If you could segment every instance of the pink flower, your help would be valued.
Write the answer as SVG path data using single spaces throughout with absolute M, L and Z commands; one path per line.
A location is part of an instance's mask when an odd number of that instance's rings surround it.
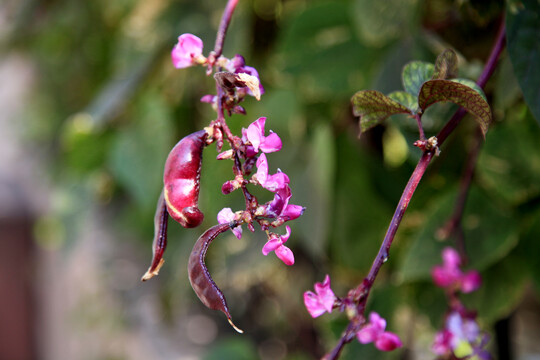
M 275 234 L 271 234 L 269 239 L 264 246 L 262 250 L 263 255 L 267 256 L 270 252 L 274 251 L 277 257 L 281 260 L 287 265 L 294 265 L 294 256 L 291 250 L 283 244 L 289 239 L 291 232 L 290 227 L 286 225 L 286 234 L 281 236 Z
M 272 132 L 268 136 L 264 136 L 265 130 L 265 125 L 266 117 L 261 117 L 247 127 L 248 128 L 245 133 L 247 139 L 251 144 L 256 152 L 260 150 L 265 153 L 274 152 L 279 151 L 282 146 L 281 140 L 277 134 Z
M 480 329 L 474 317 L 467 315 L 463 315 L 458 311 L 452 311 L 446 319 L 444 329 L 436 333 L 434 342 L 432 346 L 432 351 L 438 355 L 447 355 L 452 353 L 461 358 L 465 356 L 467 357 L 477 355 L 479 359 L 490 359 L 489 353 L 484 349 L 487 344 L 489 337 L 485 334 L 481 333 Z M 469 351 L 465 355 L 463 351 Z
M 268 175 L 268 165 L 266 156 L 263 152 L 258 159 L 256 164 L 258 169 L 256 174 L 257 176 L 257 180 L 261 186 L 268 190 L 272 192 L 276 192 L 280 189 L 282 189 L 287 186 L 290 182 L 289 177 L 279 169 L 277 173 L 273 175 Z
M 457 251 L 447 246 L 442 252 L 443 264 L 442 266 L 434 266 L 432 270 L 432 277 L 435 284 L 440 287 L 457 289 L 465 293 L 468 293 L 477 290 L 481 284 L 481 276 L 477 271 L 472 270 L 464 274 L 459 267 L 461 263 L 461 260 Z
M 171 53 L 172 60 L 173 64 L 176 68 L 185 68 L 197 64 L 199 58 L 202 56 L 203 44 L 202 40 L 196 36 L 188 33 L 178 36 L 178 43 L 174 47 Z
M 217 217 L 218 223 L 221 224 L 229 223 L 235 220 L 239 220 L 236 217 L 236 213 L 232 212 L 231 208 L 224 208 L 218 213 Z M 237 226 L 231 229 L 231 230 L 238 239 L 241 239 L 242 235 L 242 228 L 241 226 Z
M 381 317 L 375 312 L 371 312 L 369 318 L 369 322 L 357 332 L 357 338 L 360 343 L 365 344 L 372 342 L 374 342 L 376 348 L 382 351 L 391 351 L 402 346 L 402 343 L 399 337 L 395 333 L 384 331 L 386 327 L 386 320 Z
M 325 312 L 331 313 L 335 302 L 336 297 L 330 287 L 330 280 L 329 275 L 326 275 L 323 283 L 315 283 L 314 287 L 315 289 L 315 293 L 307 290 L 304 294 L 304 302 L 307 309 L 311 316 L 315 318 L 321 315 Z

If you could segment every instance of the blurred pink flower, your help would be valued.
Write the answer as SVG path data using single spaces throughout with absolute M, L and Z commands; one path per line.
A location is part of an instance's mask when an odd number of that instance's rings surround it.
M 464 293 L 468 293 L 477 290 L 481 284 L 481 276 L 477 271 L 472 270 L 464 274 L 459 267 L 461 263 L 461 260 L 457 251 L 447 246 L 442 252 L 443 264 L 442 266 L 434 266 L 431 273 L 434 282 L 437 286 L 445 288 L 456 288 Z
M 202 57 L 203 44 L 202 40 L 196 36 L 188 33 L 178 36 L 178 43 L 174 47 L 171 53 L 172 60 L 173 64 L 176 68 L 184 68 L 197 64 L 197 58 Z
M 391 351 L 402 346 L 402 343 L 399 337 L 393 333 L 384 331 L 386 327 L 386 320 L 381 317 L 375 312 L 371 312 L 369 318 L 369 322 L 357 332 L 357 338 L 360 343 L 365 344 L 372 342 L 374 342 L 376 348 L 382 351 Z
M 217 217 L 218 223 L 221 224 L 229 223 L 235 220 L 237 220 L 236 217 L 236 213 L 232 212 L 231 208 L 224 208 L 218 213 Z M 241 239 L 242 235 L 242 228 L 241 226 L 237 226 L 231 229 L 231 230 L 238 239 Z
M 311 316 L 315 318 L 321 315 L 325 312 L 331 313 L 335 302 L 336 297 L 330 287 L 330 280 L 329 275 L 326 275 L 323 283 L 316 282 L 314 286 L 315 292 L 314 294 L 312 291 L 306 291 L 304 294 L 304 302 L 307 309 Z
M 290 227 L 286 225 L 286 234 L 279 236 L 276 234 L 271 234 L 270 238 L 264 246 L 262 252 L 266 257 L 270 252 L 274 251 L 277 257 L 281 260 L 287 265 L 294 265 L 294 256 L 291 250 L 283 244 L 289 239 L 291 232 Z

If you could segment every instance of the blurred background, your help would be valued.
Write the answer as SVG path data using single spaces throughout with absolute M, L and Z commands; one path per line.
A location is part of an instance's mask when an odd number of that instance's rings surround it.
M 227 122 L 235 133 L 262 115 L 268 117 L 266 128 L 276 131 L 284 142 L 282 151 L 268 155 L 271 173 L 280 168 L 291 177 L 292 203 L 307 207 L 305 214 L 291 224 L 293 235 L 287 244 L 295 252 L 296 264 L 289 268 L 272 255 L 265 257 L 260 253 L 266 237 L 259 230 L 238 240 L 228 232 L 212 244 L 206 263 L 228 300 L 235 323 L 246 332 L 240 336 L 229 326 L 223 314 L 206 309 L 194 295 L 187 277 L 187 258 L 197 237 L 216 222 L 217 212 L 224 207 L 242 210 L 242 194 L 221 195 L 221 184 L 232 178 L 230 162 L 216 162 L 214 145 L 204 151 L 200 206 L 206 217 L 201 228 L 185 229 L 170 221 L 166 262 L 158 277 L 142 284 L 139 280 L 150 264 L 154 211 L 161 188 L 163 167 L 168 152 L 180 138 L 207 125 L 216 116 L 211 107 L 198 101 L 203 95 L 215 92 L 215 84 L 202 68 L 174 69 L 169 56 L 178 35 L 189 31 L 204 40 L 206 55 L 212 48 L 225 1 L 125 0 L 108 1 L 4 0 L 0 5 L 0 309 L 0 359 L 312 359 L 332 349 L 347 323 L 339 312 L 313 320 L 304 308 L 302 294 L 330 273 L 334 291 L 341 296 L 361 282 L 370 267 L 404 187 L 421 153 L 411 145 L 419 134 L 410 119 L 395 117 L 358 138 L 358 121 L 351 115 L 350 98 L 359 89 L 376 89 L 386 93 L 401 89 L 401 69 L 409 60 L 433 61 L 444 48 L 453 47 L 460 56 L 460 76 L 477 79 L 506 10 L 503 1 L 398 0 L 372 1 L 240 0 L 225 42 L 224 56 L 245 55 L 247 64 L 257 68 L 266 91 L 259 103 L 250 97 L 244 103 L 248 116 L 235 115 Z M 491 335 L 490 350 L 499 359 L 540 359 L 540 236 L 540 128 L 525 103 L 506 51 L 486 91 L 495 118 L 481 151 L 462 224 L 471 267 L 480 270 L 485 283 L 480 291 L 462 297 L 470 309 L 477 309 L 481 324 Z M 453 211 L 458 185 L 470 150 L 474 145 L 475 122 L 467 116 L 443 147 L 420 184 L 396 237 L 390 258 L 381 272 L 367 308 L 387 317 L 389 329 L 401 335 L 406 347 L 392 353 L 379 353 L 372 345 L 348 344 L 341 359 L 434 359 L 430 349 L 435 331 L 442 326 L 446 303 L 442 289 L 432 286 L 429 270 L 440 261 L 441 248 L 456 244 L 437 235 Z M 435 135 L 456 108 L 437 104 L 423 118 L 427 136 Z

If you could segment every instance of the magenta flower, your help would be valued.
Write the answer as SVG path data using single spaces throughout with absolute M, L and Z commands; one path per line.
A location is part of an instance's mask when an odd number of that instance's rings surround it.
M 274 251 L 277 257 L 281 260 L 287 265 L 294 265 L 294 256 L 291 250 L 283 244 L 289 239 L 291 231 L 289 226 L 286 226 L 286 235 L 279 236 L 276 234 L 271 234 L 269 239 L 262 249 L 262 253 L 266 256 L 271 252 Z
M 330 287 L 330 280 L 329 275 L 326 275 L 323 283 L 316 282 L 314 286 L 315 292 L 314 294 L 312 291 L 306 291 L 304 294 L 304 303 L 308 311 L 313 318 L 315 318 L 321 315 L 325 312 L 331 313 L 335 302 L 336 298 L 333 292 Z
M 357 332 L 357 338 L 360 343 L 365 344 L 372 342 L 374 342 L 376 348 L 382 351 L 391 351 L 402 346 L 402 343 L 399 336 L 391 332 L 384 331 L 386 327 L 386 320 L 381 317 L 375 312 L 371 312 L 369 318 L 369 322 Z
M 461 263 L 461 260 L 457 251 L 447 246 L 442 252 L 443 264 L 442 266 L 434 266 L 431 273 L 434 282 L 437 286 L 445 288 L 456 288 L 464 293 L 468 293 L 477 290 L 481 284 L 481 276 L 477 271 L 472 270 L 464 274 L 459 267 Z
M 266 117 L 261 117 L 255 121 L 251 124 L 249 126 L 245 133 L 247 139 L 251 144 L 256 152 L 260 150 L 265 153 L 275 152 L 280 150 L 282 146 L 281 140 L 277 134 L 272 132 L 268 136 L 264 136 L 265 130 L 265 125 Z
M 258 169 L 256 174 L 257 180 L 261 186 L 268 190 L 272 192 L 276 192 L 281 189 L 287 186 L 290 182 L 289 177 L 279 169 L 277 173 L 273 175 L 268 175 L 268 164 L 267 159 L 265 154 L 263 152 L 258 159 L 256 164 Z
M 176 68 L 185 68 L 197 64 L 200 60 L 202 56 L 203 44 L 202 40 L 196 36 L 188 33 L 178 36 L 178 43 L 174 47 L 171 53 L 172 60 L 173 64 Z
M 221 224 L 229 223 L 235 220 L 239 220 L 236 217 L 236 213 L 232 212 L 231 208 L 224 208 L 218 213 L 217 217 L 218 223 Z M 242 228 L 241 226 L 237 226 L 231 229 L 231 230 L 238 239 L 241 239 L 242 235 Z

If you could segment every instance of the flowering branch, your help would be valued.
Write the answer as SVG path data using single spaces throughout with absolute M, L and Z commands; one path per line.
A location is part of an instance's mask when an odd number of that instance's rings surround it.
M 454 115 L 443 128 L 436 137 L 425 140 L 421 122 L 421 114 L 415 115 L 419 128 L 420 140 L 414 144 L 422 149 L 423 153 L 404 190 L 391 221 L 378 253 L 367 276 L 359 286 L 350 291 L 347 298 L 341 299 L 336 297 L 334 306 L 338 306 L 348 314 L 350 321 L 334 349 L 324 356 L 324 360 L 338 359 L 345 344 L 351 342 L 355 336 L 361 341 L 361 334 L 370 323 L 366 325 L 365 310 L 368 297 L 378 273 L 383 264 L 388 260 L 390 248 L 405 212 L 416 189 L 434 155 L 438 155 L 439 147 L 459 123 L 466 112 L 462 107 Z M 407 111 L 400 104 L 386 100 L 378 94 L 364 92 L 357 98 L 359 111 L 357 115 L 369 116 L 370 108 L 361 107 L 369 101 L 380 108 L 384 108 L 389 114 Z M 498 33 L 493 49 L 481 75 L 477 81 L 477 85 L 483 88 L 494 71 L 505 44 L 505 31 L 503 22 Z M 401 346 L 399 339 L 394 338 L 395 334 L 389 333 L 391 341 L 385 350 L 391 349 Z M 309 311 L 312 305 L 305 301 Z M 470 172 L 471 177 L 474 162 L 467 167 L 472 166 Z M 465 189 L 469 186 L 464 183 Z

